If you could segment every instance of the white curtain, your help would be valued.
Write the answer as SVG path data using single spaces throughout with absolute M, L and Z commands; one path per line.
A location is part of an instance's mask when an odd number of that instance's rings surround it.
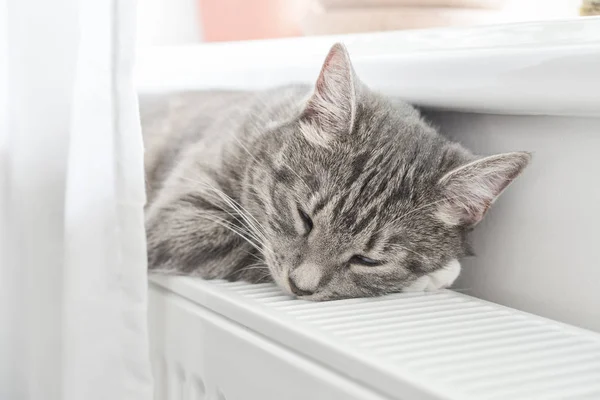
M 132 78 L 135 23 L 135 1 L 128 0 L 0 0 L 0 400 L 104 400 L 108 399 L 151 400 L 152 383 L 149 365 L 146 320 L 146 261 L 143 225 L 143 150 Z

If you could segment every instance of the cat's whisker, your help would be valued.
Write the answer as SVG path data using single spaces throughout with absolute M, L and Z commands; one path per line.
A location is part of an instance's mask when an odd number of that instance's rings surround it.
M 264 227 L 242 206 L 235 200 L 221 190 L 218 189 L 208 183 L 192 179 L 188 177 L 180 176 L 180 178 L 188 180 L 201 185 L 208 188 L 218 195 L 221 199 L 238 213 L 241 214 L 240 215 L 248 225 L 248 228 L 257 231 L 256 233 L 261 235 L 265 240 L 264 233 Z M 250 217 L 254 222 L 250 221 Z
M 260 245 L 256 243 L 241 232 L 235 229 L 234 225 L 229 224 L 229 222 L 223 219 L 221 219 L 211 214 L 197 214 L 202 218 L 204 218 L 213 222 L 229 230 L 242 238 L 251 245 L 259 252 L 264 255 L 263 250 Z
M 251 265 L 249 266 L 243 267 L 243 270 L 247 271 L 252 270 L 260 270 L 267 271 L 268 269 L 269 268 L 265 266 Z
M 262 282 L 268 278 L 271 278 L 272 280 L 272 277 L 270 273 L 269 273 L 265 275 L 259 278 L 258 277 L 257 283 L 261 283 Z
M 264 261 L 260 260 L 258 262 L 251 264 L 250 264 L 246 267 L 255 266 L 262 266 L 266 268 L 267 268 L 267 266 Z
M 247 235 L 257 243 L 264 247 L 264 243 L 263 239 L 257 236 L 251 231 L 250 232 L 246 231 L 238 231 L 240 232 L 246 235 Z M 221 218 L 221 221 L 226 222 L 230 227 L 238 229 L 238 226 L 226 220 Z M 229 215 L 233 217 L 233 215 L 226 211 L 222 211 Z
M 204 218 L 209 220 L 229 230 L 237 235 L 242 238 L 254 248 L 262 254 L 262 250 L 259 244 L 256 243 L 251 239 L 246 236 L 241 232 L 237 230 L 233 227 L 231 226 L 214 219 L 207 216 L 201 216 L 201 218 Z
M 245 250 L 242 250 L 244 253 L 252 257 L 258 262 L 263 262 L 264 264 L 264 259 L 261 258 L 255 254 Z
M 254 268 L 245 268 L 245 267 L 233 271 L 227 275 L 227 278 L 230 278 L 236 275 L 240 275 Z M 259 283 L 263 281 L 268 278 L 272 278 L 270 271 L 267 270 L 263 275 L 258 275 L 260 276 L 256 279 L 256 283 Z
M 259 263 L 264 264 L 266 256 L 265 252 L 268 251 L 272 255 L 274 255 L 272 251 L 262 240 L 251 233 L 252 232 L 241 231 L 238 226 L 222 218 L 217 217 L 216 215 L 212 214 L 205 213 L 202 217 L 209 219 L 212 217 L 218 218 L 223 223 L 227 225 L 227 228 L 244 238 L 247 242 L 251 244 L 256 251 L 262 256 L 262 258 L 248 251 L 242 250 L 244 253 L 249 255 L 255 259 Z
M 211 190 L 213 194 L 217 194 L 221 200 L 231 207 L 243 217 L 249 216 L 257 223 L 259 222 L 244 208 L 235 200 L 228 195 L 226 193 L 207 182 L 203 182 L 192 178 L 180 175 L 179 178 L 187 180 L 200 185 Z
M 211 190 L 214 194 L 218 195 L 220 199 L 232 208 L 242 217 L 243 221 L 240 221 L 237 217 L 226 210 L 222 210 L 239 222 L 244 224 L 251 232 L 246 232 L 258 242 L 261 243 L 264 250 L 272 254 L 273 252 L 268 245 L 268 240 L 264 232 L 249 219 L 248 215 L 260 225 L 253 216 L 233 199 L 222 191 L 209 184 L 183 176 L 178 176 L 182 179 L 188 180 Z
M 243 267 L 246 269 L 269 269 L 263 264 L 250 264 L 250 265 Z
M 254 240 L 262 246 L 265 247 L 266 238 L 265 238 L 261 236 L 257 235 L 255 231 L 251 229 L 247 229 L 249 230 L 243 230 L 243 232 Z M 225 211 L 227 214 L 233 217 L 233 215 L 228 212 Z M 236 221 L 238 221 L 239 222 L 240 221 L 236 219 Z M 233 225 L 236 226 L 237 228 L 237 225 Z
M 258 234 L 263 234 L 263 232 L 254 222 L 250 221 L 249 217 L 254 219 L 248 211 L 244 209 L 241 205 L 229 196 L 222 191 L 211 186 L 207 185 L 209 189 L 213 190 L 215 194 L 216 194 L 244 220 L 242 221 L 238 221 L 245 224 L 249 229 L 253 229 Z M 233 217 L 237 219 L 237 216 L 230 214 Z M 259 222 L 255 220 L 257 224 Z
M 232 136 L 244 151 L 258 164 L 260 164 L 260 162 L 258 160 L 247 148 L 237 137 L 233 136 Z
M 235 270 L 231 272 L 226 276 L 228 277 L 232 277 L 237 274 L 237 275 L 242 274 L 248 271 L 253 270 L 262 271 L 266 271 L 267 275 L 266 276 L 270 275 L 270 271 L 269 273 L 267 268 L 256 268 L 257 266 L 253 264 L 252 265 Z

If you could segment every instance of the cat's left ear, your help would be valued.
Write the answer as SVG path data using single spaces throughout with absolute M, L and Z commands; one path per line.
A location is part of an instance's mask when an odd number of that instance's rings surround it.
M 438 183 L 441 187 L 443 199 L 439 203 L 437 214 L 441 220 L 451 225 L 473 226 L 481 221 L 488 209 L 503 191 L 524 169 L 528 164 L 531 158 L 531 154 L 526 152 L 515 152 L 491 156 L 480 159 L 452 170 L 442 177 Z
M 348 134 L 352 131 L 356 112 L 356 106 L 357 88 L 360 83 L 354 72 L 349 55 L 344 45 L 337 43 L 331 49 L 326 58 L 316 83 L 314 92 L 308 101 L 301 117 L 302 131 L 307 140 L 319 145 L 326 146 L 337 135 Z

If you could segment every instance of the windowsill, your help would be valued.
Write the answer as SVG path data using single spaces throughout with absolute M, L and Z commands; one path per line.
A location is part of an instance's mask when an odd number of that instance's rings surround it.
M 154 48 L 139 51 L 136 74 L 139 91 L 183 90 L 224 88 L 231 89 L 257 89 L 295 82 L 313 83 L 330 44 L 340 41 L 347 45 L 358 74 L 369 86 L 388 95 L 400 97 L 414 104 L 432 108 L 491 113 L 594 116 L 600 115 L 600 79 L 600 18 L 592 17 L 561 21 L 514 24 L 470 28 L 391 32 L 367 34 L 208 44 L 191 46 Z

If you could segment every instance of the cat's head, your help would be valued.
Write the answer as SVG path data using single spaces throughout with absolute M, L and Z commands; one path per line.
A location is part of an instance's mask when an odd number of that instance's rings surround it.
M 433 290 L 451 285 L 460 272 L 459 258 L 469 253 L 466 235 L 483 217 L 489 207 L 500 194 L 521 172 L 529 162 L 530 155 L 521 151 L 482 158 L 476 157 L 459 145 L 443 138 L 421 119 L 418 112 L 408 105 L 388 99 L 369 90 L 355 75 L 347 51 L 339 44 L 332 48 L 325 61 L 313 92 L 297 118 L 282 125 L 267 135 L 253 179 L 253 194 L 259 219 L 266 232 L 265 258 L 271 274 L 280 287 L 303 298 L 318 300 L 367 296 L 410 290 Z

